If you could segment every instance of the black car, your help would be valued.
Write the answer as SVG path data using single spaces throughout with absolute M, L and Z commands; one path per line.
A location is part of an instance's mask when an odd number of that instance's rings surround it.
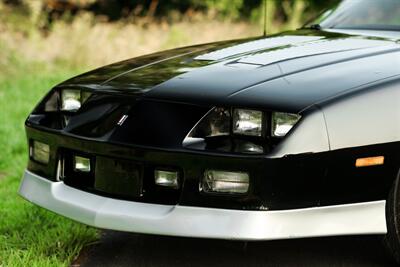
M 298 30 L 271 36 L 198 45 L 147 55 L 106 66 L 63 82 L 51 90 L 28 117 L 26 124 L 30 158 L 19 193 L 33 203 L 80 222 L 100 228 L 164 235 L 240 240 L 265 240 L 327 236 L 371 234 L 384 234 L 386 243 L 398 260 L 400 251 L 399 221 L 400 115 L 400 0 L 344 0 L 315 21 Z

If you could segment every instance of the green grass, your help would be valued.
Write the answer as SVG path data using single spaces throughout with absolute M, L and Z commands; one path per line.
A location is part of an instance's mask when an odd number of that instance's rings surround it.
M 98 232 L 94 229 L 72 221 L 35 206 L 22 199 L 17 193 L 22 174 L 27 162 L 27 148 L 24 127 L 24 121 L 36 104 L 52 86 L 65 79 L 78 73 L 79 71 L 60 69 L 56 71 L 46 68 L 42 65 L 13 64 L 16 69 L 10 70 L 4 69 L 0 71 L 0 267 L 11 266 L 68 266 L 83 247 L 97 240 Z

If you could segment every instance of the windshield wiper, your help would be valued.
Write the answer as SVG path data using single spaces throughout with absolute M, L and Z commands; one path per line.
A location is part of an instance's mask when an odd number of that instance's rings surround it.
M 312 24 L 310 25 L 302 28 L 304 29 L 308 29 L 315 30 L 319 31 L 322 30 L 322 26 L 319 24 Z

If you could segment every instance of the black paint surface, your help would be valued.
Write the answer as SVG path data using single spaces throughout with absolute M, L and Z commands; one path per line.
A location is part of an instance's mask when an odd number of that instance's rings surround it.
M 221 42 L 176 49 L 144 56 L 109 65 L 71 79 L 59 85 L 60 88 L 83 88 L 100 92 L 121 92 L 139 97 L 209 106 L 217 106 L 221 105 L 250 107 L 297 113 L 313 104 L 366 84 L 400 74 L 400 70 L 392 68 L 394 59 L 392 55 L 400 52 L 400 45 L 392 39 L 377 38 L 311 30 L 297 30 L 272 36 Z M 271 47 L 276 41 L 279 45 Z

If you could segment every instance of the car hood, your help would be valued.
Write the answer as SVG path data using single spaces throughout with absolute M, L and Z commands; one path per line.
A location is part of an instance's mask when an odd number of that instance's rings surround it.
M 217 105 L 229 105 L 250 107 L 292 112 L 302 112 L 314 104 L 351 91 L 364 85 L 400 74 L 400 46 L 395 40 L 382 38 L 322 31 L 298 30 L 268 37 L 246 39 L 221 42 L 176 49 L 144 56 L 103 67 L 71 79 L 63 83 L 58 87 L 75 87 L 101 91 L 133 94 L 145 98 L 212 106 Z

